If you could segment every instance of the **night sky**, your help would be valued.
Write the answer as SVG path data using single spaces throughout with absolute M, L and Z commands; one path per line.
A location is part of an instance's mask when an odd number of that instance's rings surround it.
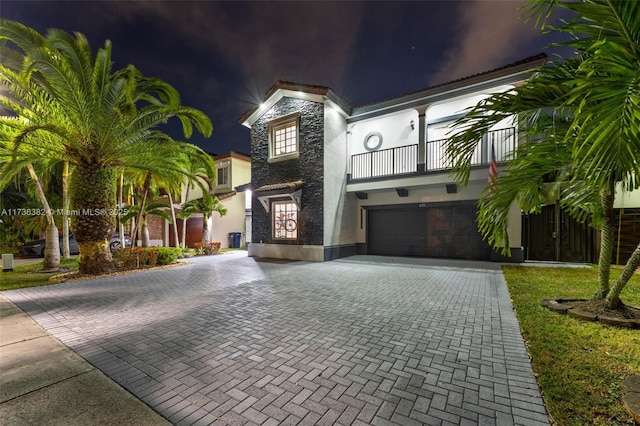
M 146 75 L 162 79 L 179 89 L 183 104 L 203 110 L 213 120 L 214 132 L 209 140 L 196 133 L 189 141 L 212 153 L 221 154 L 232 150 L 249 154 L 249 130 L 238 123 L 238 117 L 258 103 L 262 96 L 278 79 L 330 87 L 353 107 L 408 93 L 441 83 L 508 64 L 541 52 L 553 53 L 547 47 L 554 40 L 519 18 L 524 1 L 501 1 L 311 2 L 159 1 L 146 0 L 126 1 L 20 1 L 0 0 L 0 16 L 22 22 L 44 34 L 49 27 L 85 33 L 95 51 L 109 38 L 113 43 L 114 70 L 133 64 Z M 179 140 L 183 140 L 177 120 L 166 131 Z

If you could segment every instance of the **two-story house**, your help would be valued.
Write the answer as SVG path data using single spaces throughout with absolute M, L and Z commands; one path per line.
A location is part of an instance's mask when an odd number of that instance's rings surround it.
M 252 242 L 249 248 L 249 256 L 325 261 L 355 254 L 367 254 L 523 261 L 528 243 L 543 251 L 566 240 L 571 246 L 564 249 L 575 261 L 593 260 L 594 234 L 590 229 L 573 221 L 553 204 L 546 210 L 557 219 L 523 217 L 515 203 L 509 219 L 510 258 L 504 258 L 489 247 L 478 232 L 476 218 L 476 202 L 487 184 L 492 148 L 500 169 L 507 155 L 516 148 L 521 138 L 516 118 L 499 123 L 479 140 L 468 185 L 463 187 L 453 183 L 443 153 L 453 122 L 478 102 L 493 93 L 507 91 L 525 82 L 531 70 L 545 63 L 546 55 L 540 54 L 506 66 L 394 98 L 358 107 L 351 107 L 328 87 L 279 81 L 267 91 L 261 103 L 244 114 L 239 121 L 251 130 L 252 170 Z M 539 239 L 542 227 L 548 235 L 543 242 Z M 570 238 L 559 238 L 560 231 L 570 234 Z
M 232 151 L 225 154 L 214 156 L 216 171 L 215 181 L 211 183 L 214 193 L 227 210 L 227 215 L 221 216 L 217 213 L 213 213 L 209 223 L 212 242 L 220 242 L 222 248 L 231 247 L 235 242 L 240 247 L 244 247 L 245 241 L 250 241 L 250 227 L 247 231 L 247 217 L 251 216 L 250 203 L 250 191 L 235 191 L 236 187 L 248 184 L 251 180 L 251 159 L 248 155 Z M 187 219 L 186 236 L 185 240 L 188 247 L 196 247 L 201 241 L 203 226 L 203 219 L 202 214 L 195 214 Z M 188 192 L 185 187 L 181 193 L 181 198 L 175 206 L 178 213 L 184 202 L 202 197 L 202 189 L 197 185 L 192 185 Z M 175 239 L 171 224 L 164 222 L 165 245 L 175 246 Z M 177 218 L 178 230 L 178 239 L 181 239 L 182 219 Z M 229 238 L 229 234 L 239 234 L 240 236 L 239 242 Z

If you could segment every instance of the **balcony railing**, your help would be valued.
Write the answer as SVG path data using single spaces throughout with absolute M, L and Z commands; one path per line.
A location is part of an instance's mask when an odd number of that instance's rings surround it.
M 411 145 L 353 155 L 351 160 L 351 179 L 363 179 L 377 177 L 391 176 L 409 173 L 413 173 L 417 171 L 418 157 L 418 144 Z
M 488 164 L 491 160 L 491 147 L 493 143 L 497 162 L 504 161 L 510 153 L 514 151 L 516 147 L 515 127 L 508 128 L 491 131 L 484 135 L 482 139 L 478 144 L 474 153 L 471 159 L 471 165 L 477 165 Z M 426 142 L 426 162 L 425 167 L 427 171 L 433 171 L 450 169 L 452 165 L 447 160 L 444 155 L 447 141 L 447 139 L 431 141 Z
M 418 172 L 418 144 L 399 147 L 353 155 L 351 159 L 351 180 L 393 176 Z M 505 160 L 509 154 L 516 149 L 516 133 L 514 127 L 491 131 L 484 135 L 477 147 L 471 159 L 471 165 L 477 165 L 488 164 L 491 160 L 491 149 L 492 143 L 495 151 L 496 161 L 500 162 Z M 444 155 L 447 139 L 426 142 L 426 146 L 424 162 L 424 171 L 435 171 L 446 170 L 451 168 Z

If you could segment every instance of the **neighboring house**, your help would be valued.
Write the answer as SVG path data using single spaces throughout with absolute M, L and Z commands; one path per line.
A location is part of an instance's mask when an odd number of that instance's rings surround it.
M 403 96 L 353 108 L 326 87 L 279 81 L 267 91 L 260 105 L 246 112 L 239 121 L 251 130 L 252 170 L 252 242 L 248 249 L 251 256 L 324 261 L 357 254 L 439 257 L 484 260 L 523 261 L 532 247 L 554 247 L 554 252 L 539 255 L 559 257 L 560 240 L 569 246 L 564 250 L 573 261 L 593 260 L 594 234 L 590 229 L 567 218 L 551 205 L 548 213 L 556 218 L 550 230 L 548 217 L 524 217 L 515 204 L 509 220 L 510 258 L 501 256 L 488 246 L 477 230 L 476 203 L 487 182 L 492 144 L 500 168 L 504 167 L 504 160 L 523 138 L 515 119 L 502 121 L 478 142 L 468 187 L 457 186 L 449 176 L 450 166 L 442 157 L 452 124 L 464 111 L 492 93 L 507 91 L 526 81 L 529 71 L 545 62 L 547 55 L 538 55 L 503 67 L 429 88 Z M 571 238 L 558 238 L 559 232 L 569 233 Z
M 251 191 L 236 191 L 236 187 L 251 183 L 251 159 L 248 155 L 232 152 L 226 154 L 215 156 L 216 171 L 215 194 L 227 209 L 227 215 L 220 217 L 218 213 L 213 213 L 212 241 L 220 241 L 223 248 L 230 247 L 229 233 L 241 233 L 239 247 L 244 247 L 246 242 L 252 239 L 246 233 L 251 231 L 246 225 L 247 216 L 251 216 L 251 210 L 247 211 L 246 197 L 251 197 Z
M 251 182 L 251 158 L 247 155 L 231 151 L 222 155 L 215 155 L 216 175 L 213 185 L 213 192 L 227 209 L 227 214 L 222 217 L 217 213 L 212 214 L 210 226 L 212 233 L 211 242 L 220 242 L 223 249 L 231 246 L 229 238 L 229 233 L 240 233 L 239 247 L 244 247 L 246 238 L 246 231 L 247 216 L 252 212 L 247 211 L 245 197 L 250 196 L 251 192 L 239 192 L 234 189 L 238 186 Z M 194 214 L 187 221 L 186 243 L 188 247 L 194 247 L 201 242 L 203 223 L 202 214 Z M 189 200 L 197 199 L 202 197 L 202 190 L 198 185 L 194 185 L 189 191 L 189 196 L 187 200 L 185 190 L 182 191 L 182 198 L 174 201 L 176 213 L 180 213 L 180 208 L 183 203 Z M 165 245 L 174 246 L 175 240 L 172 225 L 164 221 L 163 232 Z M 178 238 L 181 239 L 182 219 L 177 218 Z

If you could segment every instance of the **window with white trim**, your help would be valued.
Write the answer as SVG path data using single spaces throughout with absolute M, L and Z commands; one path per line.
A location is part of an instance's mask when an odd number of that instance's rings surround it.
M 274 239 L 297 239 L 298 235 L 298 211 L 296 203 L 289 201 L 284 201 L 280 202 L 273 202 L 272 207 L 273 231 Z
M 229 185 L 229 163 L 225 163 L 221 165 L 216 167 L 216 174 L 217 176 L 216 181 L 216 185 L 219 186 L 225 186 Z
M 272 121 L 268 123 L 269 129 L 270 160 L 275 161 L 299 157 L 299 113 L 295 113 Z

